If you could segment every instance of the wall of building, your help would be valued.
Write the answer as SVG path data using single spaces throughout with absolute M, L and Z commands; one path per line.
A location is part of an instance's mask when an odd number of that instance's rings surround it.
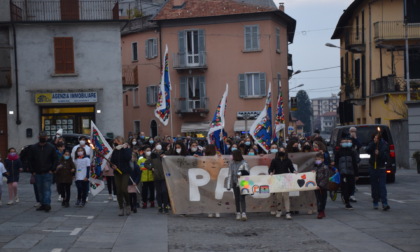
M 98 99 L 94 105 L 96 110 L 101 110 L 100 114 L 95 114 L 96 124 L 103 133 L 111 132 L 117 135 L 123 134 L 122 97 L 121 72 L 120 33 L 118 23 L 104 23 L 72 24 L 45 24 L 17 25 L 16 30 L 17 50 L 19 81 L 19 100 L 21 125 L 16 125 L 15 121 L 17 114 L 9 116 L 9 140 L 11 145 L 22 146 L 35 142 L 37 134 L 40 130 L 40 106 L 35 104 L 34 93 L 38 90 L 66 90 L 71 91 L 97 89 Z M 54 76 L 54 37 L 73 37 L 74 49 L 75 70 L 76 74 L 67 76 Z M 10 96 L 7 109 L 16 111 L 16 104 L 13 96 L 16 86 L 6 91 Z M 27 128 L 33 128 L 34 137 L 27 138 L 25 133 Z M 58 106 L 69 105 L 83 105 L 81 104 L 53 104 Z

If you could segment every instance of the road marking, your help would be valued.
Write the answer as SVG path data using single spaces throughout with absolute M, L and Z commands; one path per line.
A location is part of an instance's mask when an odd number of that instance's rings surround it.
M 72 230 L 41 230 L 45 232 L 59 233 L 63 233 L 68 232 L 70 236 L 71 235 L 76 235 L 83 229 L 81 228 L 76 228 Z M 58 251 L 62 251 L 60 250 L 55 250 Z
M 402 200 L 388 199 L 388 201 L 391 201 L 404 204 L 408 202 L 406 202 L 407 200 L 402 201 L 404 200 Z M 364 192 L 364 194 L 369 195 L 367 196 L 371 196 L 371 193 Z
M 95 216 L 91 216 L 77 215 L 65 215 L 65 217 L 71 217 L 80 218 L 93 219 L 94 217 Z
M 83 228 L 76 228 L 69 234 L 73 236 L 78 234 L 82 229 Z
M 52 252 L 61 252 L 64 250 L 61 248 L 55 248 L 50 251 Z

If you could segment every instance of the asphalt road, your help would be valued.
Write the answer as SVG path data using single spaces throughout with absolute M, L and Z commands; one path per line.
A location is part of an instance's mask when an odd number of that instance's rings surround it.
M 270 216 L 269 213 L 250 213 L 246 222 L 236 221 L 233 214 L 222 214 L 221 218 L 208 218 L 205 214 L 181 216 L 158 214 L 156 209 L 139 209 L 138 213 L 122 217 L 117 216 L 117 202 L 108 202 L 106 192 L 91 198 L 85 208 L 62 208 L 54 188 L 52 210 L 48 213 L 35 211 L 33 193 L 28 174 L 22 174 L 19 186 L 20 202 L 10 206 L 6 204 L 8 196 L 7 185 L 3 185 L 3 204 L 0 208 L 0 251 L 173 251 L 356 251 L 420 251 L 420 220 L 417 215 L 420 208 L 420 175 L 413 170 L 398 170 L 395 184 L 388 184 L 390 211 L 373 210 L 370 195 L 370 186 L 366 184 L 358 185 L 356 196 L 359 202 L 353 204 L 355 210 L 345 210 L 340 200 L 327 202 L 326 219 L 318 220 L 315 215 L 302 214 L 294 215 L 292 220 Z M 75 197 L 75 185 L 71 195 Z

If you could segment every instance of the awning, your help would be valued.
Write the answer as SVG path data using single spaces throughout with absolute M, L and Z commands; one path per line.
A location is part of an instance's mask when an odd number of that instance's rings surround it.
M 234 129 L 235 133 L 237 131 L 249 131 L 251 126 L 255 121 L 256 120 L 247 120 L 247 125 L 246 124 L 247 128 L 246 126 L 247 129 L 245 129 L 245 123 L 246 121 L 244 120 L 236 120 L 234 124 Z
M 210 122 L 184 122 L 181 127 L 181 131 L 182 133 L 193 132 L 206 132 L 209 130 L 210 126 Z

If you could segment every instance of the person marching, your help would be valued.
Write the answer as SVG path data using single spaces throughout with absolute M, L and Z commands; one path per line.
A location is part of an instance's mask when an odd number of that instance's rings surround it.
M 247 221 L 246 210 L 246 206 L 245 195 L 240 194 L 239 182 L 239 178 L 242 174 L 243 170 L 249 173 L 249 168 L 247 163 L 244 159 L 240 150 L 233 150 L 232 153 L 232 160 L 229 165 L 229 169 L 227 181 L 227 190 L 231 190 L 233 188 L 236 210 L 236 220 L 240 220 Z
M 131 212 L 136 213 L 137 213 L 137 196 L 138 190 L 137 185 L 139 184 L 141 173 L 139 165 L 137 163 L 138 159 L 137 154 L 138 153 L 134 152 L 132 154 L 132 159 L 130 163 L 130 177 L 128 183 L 128 189 L 127 189 L 129 193 L 130 201 Z
M 324 162 L 324 155 L 322 152 L 318 152 L 315 157 L 314 171 L 316 172 L 316 182 L 318 186 L 318 190 L 314 190 L 317 201 L 317 206 L 318 214 L 317 218 L 320 219 L 326 217 L 325 212 L 325 208 L 327 200 L 328 194 L 327 190 L 328 188 L 329 178 L 331 174 L 329 167 Z
M 90 159 L 87 155 L 85 149 L 82 147 L 78 147 L 76 150 L 76 155 L 77 157 L 75 161 L 74 161 L 76 169 L 76 179 L 75 183 L 77 188 L 77 199 L 76 206 L 80 207 L 84 207 L 86 203 L 86 200 L 89 189 L 89 181 L 90 163 Z
M 144 146 L 144 155 L 139 157 L 137 164 L 140 166 L 141 174 L 141 178 L 142 188 L 141 192 L 142 200 L 142 207 L 143 209 L 147 208 L 147 202 L 150 202 L 150 206 L 152 209 L 155 205 L 154 201 L 155 199 L 154 179 L 152 170 L 145 167 L 145 164 L 146 160 L 151 160 L 151 156 L 152 152 L 150 147 L 146 146 L 145 148 Z
M 5 167 L 7 171 L 8 175 L 7 176 L 7 180 L 9 195 L 9 200 L 7 204 L 10 205 L 14 204 L 19 202 L 19 198 L 17 192 L 20 172 L 23 172 L 22 163 L 17 153 L 15 148 L 9 148 L 8 153 L 8 155 L 5 161 Z
M 55 175 L 56 175 L 56 180 L 58 191 L 60 192 L 62 200 L 62 206 L 65 207 L 69 207 L 70 194 L 72 181 L 75 173 L 76 167 L 72 159 L 71 158 L 71 153 L 69 150 L 65 150 L 62 157 L 60 158 L 59 163 L 57 167 Z

